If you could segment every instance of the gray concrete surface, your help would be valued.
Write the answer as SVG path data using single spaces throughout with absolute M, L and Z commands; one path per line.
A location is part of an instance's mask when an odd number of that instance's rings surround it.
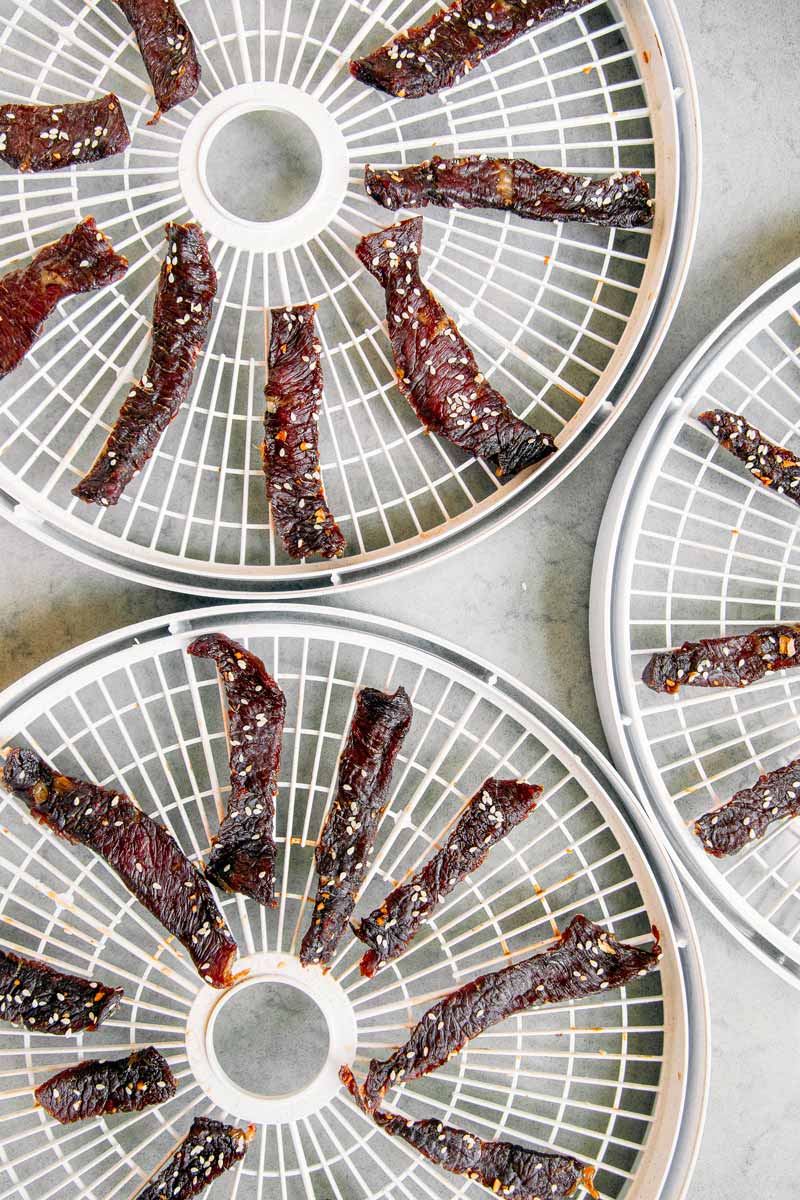
M 648 382 L 599 449 L 556 493 L 491 541 L 405 580 L 347 595 L 343 605 L 411 622 L 460 642 L 522 677 L 604 747 L 589 671 L 587 630 L 590 571 L 595 537 L 612 478 L 634 429 L 662 385 L 700 338 L 766 277 L 800 253 L 800 122 L 798 116 L 800 37 L 796 0 L 729 0 L 724 4 L 682 0 L 680 5 L 699 83 L 704 132 L 704 199 L 696 253 L 683 303 Z M 713 1073 L 708 1119 L 697 1170 L 689 1194 L 692 1200 L 732 1200 L 796 1196 L 800 1090 L 800 995 L 749 956 L 692 900 L 707 968 L 713 1019 Z M 61 651 L 128 622 L 195 605 L 196 601 L 122 582 L 74 564 L 5 525 L 0 532 L 0 687 Z M 458 629 L 453 622 L 454 596 L 459 602 Z

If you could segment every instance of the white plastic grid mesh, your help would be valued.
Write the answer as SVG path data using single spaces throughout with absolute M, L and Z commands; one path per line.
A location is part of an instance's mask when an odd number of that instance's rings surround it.
M 338 564 L 336 582 L 408 556 L 567 468 L 571 445 L 614 415 L 609 399 L 653 312 L 667 270 L 680 195 L 675 98 L 654 21 L 647 6 L 598 2 L 519 41 L 449 91 L 414 103 L 385 97 L 349 78 L 345 62 L 359 47 L 370 47 L 425 15 L 428 5 L 413 0 L 277 3 L 243 0 L 224 6 L 189 0 L 181 6 L 197 41 L 204 76 L 196 98 L 147 127 L 155 103 L 130 32 L 113 0 L 0 0 L 0 89 L 11 100 L 52 102 L 118 91 L 134 138 L 125 156 L 64 172 L 25 177 L 0 166 L 0 271 L 91 212 L 131 261 L 127 277 L 112 288 L 66 302 L 24 364 L 0 385 L 0 483 L 30 529 L 44 521 L 57 542 L 153 578 L 224 591 L 330 584 L 330 564 L 291 565 L 269 528 L 259 454 L 262 437 L 265 306 L 317 301 L 326 386 L 321 442 L 326 491 L 348 540 L 348 557 Z M 290 251 L 265 249 L 252 252 L 212 237 L 212 252 L 220 278 L 219 300 L 190 401 L 118 507 L 98 510 L 72 498 L 69 489 L 94 460 L 128 384 L 143 368 L 164 222 L 190 219 L 178 169 L 180 147 L 192 118 L 214 97 L 253 80 L 277 80 L 322 103 L 342 133 L 350 177 L 348 193 L 327 227 Z M 558 436 L 561 455 L 534 478 L 501 485 L 490 470 L 423 431 L 396 389 L 379 288 L 352 256 L 359 235 L 394 219 L 363 195 L 362 166 L 412 163 L 434 152 L 526 155 L 548 166 L 601 173 L 640 167 L 658 195 L 653 232 L 537 224 L 499 214 L 428 209 L 425 218 L 424 275 L 462 326 L 487 374 L 519 413 Z
M 800 432 L 800 274 L 796 264 L 761 289 L 695 356 L 680 377 L 672 382 L 622 466 L 619 479 L 635 498 L 629 505 L 612 493 L 606 523 L 622 551 L 611 555 L 605 536 L 598 545 L 598 562 L 611 562 L 606 591 L 596 588 L 594 607 L 609 605 L 613 639 L 597 638 L 596 678 L 613 681 L 615 712 L 604 709 L 611 734 L 629 745 L 628 765 L 644 784 L 656 819 L 663 825 L 691 878 L 727 923 L 797 982 L 800 975 L 800 822 L 784 821 L 773 826 L 765 837 L 731 858 L 715 859 L 705 854 L 692 829 L 696 816 L 719 805 L 759 776 L 795 758 L 800 750 L 800 680 L 791 671 L 775 674 L 744 690 L 722 689 L 709 692 L 684 687 L 676 698 L 658 697 L 639 681 L 650 653 L 688 640 L 744 631 L 759 625 L 800 619 L 800 552 L 797 507 L 790 500 L 757 483 L 696 419 L 700 411 L 720 407 L 740 413 L 777 443 L 797 447 Z
M 643 1200 L 684 1195 L 686 1161 L 674 1175 L 675 1140 L 684 1159 L 702 1124 L 704 1045 L 702 985 L 681 899 L 644 846 L 649 837 L 627 826 L 614 780 L 586 765 L 561 739 L 570 732 L 507 682 L 365 620 L 312 610 L 248 614 L 237 608 L 212 619 L 199 612 L 167 628 L 155 622 L 114 638 L 110 653 L 95 649 L 18 689 L 18 704 L 0 707 L 0 743 L 27 741 L 63 768 L 127 790 L 173 830 L 190 856 L 205 853 L 227 790 L 227 754 L 220 691 L 209 666 L 183 653 L 191 635 L 210 627 L 222 628 L 261 655 L 287 694 L 288 710 L 279 792 L 280 904 L 270 912 L 231 896 L 222 905 L 243 952 L 297 951 L 314 886 L 313 845 L 334 782 L 336 762 L 358 685 L 407 686 L 414 703 L 414 723 L 401 755 L 360 909 L 367 912 L 398 876 L 427 856 L 448 821 L 488 773 L 504 773 L 539 781 L 546 789 L 538 811 L 438 911 L 413 950 L 370 981 L 358 975 L 359 942 L 345 938 L 331 970 L 354 1012 L 358 1033 L 357 1066 L 403 1039 L 406 1029 L 438 993 L 545 943 L 577 910 L 608 924 L 626 940 L 648 940 L 651 920 L 661 928 L 665 950 L 661 971 L 619 992 L 514 1018 L 481 1037 L 440 1072 L 392 1094 L 392 1107 L 411 1115 L 433 1114 L 489 1137 L 495 1132 L 580 1155 L 597 1164 L 601 1196 Z M 185 1044 L 189 1007 L 201 986 L 187 960 L 98 860 L 35 826 L 15 801 L 3 797 L 0 941 L 18 951 L 126 988 L 123 1010 L 93 1035 L 57 1039 L 0 1029 L 2 1198 L 129 1198 L 185 1131 L 194 1112 L 227 1117 L 205 1096 L 189 1068 Z M 215 1195 L 247 1199 L 480 1196 L 479 1186 L 439 1171 L 384 1135 L 357 1113 L 343 1090 L 314 1114 L 294 1121 L 289 1098 L 283 1123 L 261 1126 L 243 1168 L 215 1186 Z M 174 1100 L 143 1113 L 62 1129 L 32 1107 L 30 1087 L 80 1056 L 153 1043 L 167 1056 L 181 1086 Z

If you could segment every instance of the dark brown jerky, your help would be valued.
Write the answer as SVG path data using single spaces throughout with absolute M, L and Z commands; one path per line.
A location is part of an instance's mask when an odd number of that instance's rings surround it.
M 762 838 L 771 824 L 786 818 L 800 815 L 800 758 L 774 771 L 761 775 L 755 785 L 737 792 L 726 804 L 700 817 L 695 824 L 695 832 L 702 841 L 706 852 L 716 857 L 722 857 L 736 853 L 750 842 Z
M 104 287 L 120 279 L 127 271 L 127 259 L 116 253 L 107 237 L 98 230 L 92 217 L 88 217 L 62 238 L 38 251 L 28 265 L 11 271 L 0 278 L 0 379 L 19 365 L 41 334 L 46 320 L 59 302 L 69 297 Z
M 214 987 L 227 987 L 232 981 L 231 966 L 238 950 L 203 875 L 193 866 L 166 828 L 145 814 L 128 796 L 105 789 L 95 784 L 61 775 L 31 750 L 14 748 L 10 750 L 3 769 L 3 785 L 27 805 L 33 817 L 68 841 L 86 846 L 104 859 L 134 895 L 187 950 L 202 977 Z
M 130 143 L 130 136 L 119 99 L 114 93 L 109 93 L 99 99 L 55 105 L 0 104 L 0 160 L 22 172 L 46 171 L 104 159 L 124 151 Z
M 657 931 L 655 945 L 645 950 L 621 942 L 599 925 L 578 914 L 552 948 L 500 970 L 479 977 L 445 996 L 425 1013 L 404 1044 L 385 1061 L 372 1060 L 362 1090 L 363 1102 L 373 1110 L 390 1087 L 412 1080 L 440 1068 L 469 1041 L 507 1017 L 544 1004 L 582 998 L 604 990 L 618 988 L 655 968 L 661 955 Z
M 314 854 L 319 878 L 312 920 L 302 942 L 300 960 L 304 965 L 329 963 L 352 914 L 381 818 L 389 798 L 388 789 L 395 760 L 411 723 L 412 707 L 405 689 L 400 687 L 391 695 L 366 687 L 358 694 L 356 708 L 339 764 L 336 796 L 328 813 Z
M 191 32 L 181 16 L 173 0 L 117 0 L 118 5 L 134 31 L 144 65 L 152 83 L 158 108 L 150 124 L 158 120 L 163 113 L 195 95 L 200 82 L 200 69 Z
M 0 1018 L 34 1033 L 68 1034 L 93 1031 L 118 1010 L 124 990 L 59 971 L 37 960 L 24 958 L 8 950 L 0 949 Z
M 512 212 L 521 217 L 546 221 L 569 221 L 624 228 L 631 228 L 651 224 L 653 215 L 648 185 L 638 171 L 625 174 L 618 172 L 604 179 L 594 179 L 538 166 L 526 159 L 489 159 L 484 154 L 455 159 L 444 159 L 437 156 L 417 166 L 380 171 L 365 167 L 365 187 L 371 197 L 388 209 L 425 207 L 429 204 L 441 207 L 489 208 Z
M 177 1084 L 167 1062 L 155 1048 L 149 1047 L 123 1058 L 112 1060 L 87 1060 L 59 1072 L 35 1089 L 35 1101 L 62 1125 L 121 1112 L 134 1112 L 161 1103 L 175 1095 Z
M 187 648 L 190 655 L 213 659 L 217 664 L 226 694 L 229 721 L 231 789 L 227 812 L 213 843 L 204 871 L 212 883 L 229 891 L 242 893 L 265 905 L 274 905 L 275 807 L 286 704 L 284 694 L 258 658 L 224 635 L 212 633 L 199 637 Z
M 288 553 L 296 559 L 319 553 L 324 559 L 341 556 L 346 542 L 326 502 L 319 464 L 319 407 L 322 395 L 323 379 L 320 358 L 321 347 L 315 333 L 315 305 L 302 305 L 272 310 L 268 364 L 268 382 L 265 393 L 265 438 L 262 458 L 269 502 L 275 527 Z
M 167 1162 L 137 1195 L 134 1200 L 187 1200 L 202 1193 L 212 1182 L 243 1159 L 255 1131 L 253 1124 L 244 1129 L 203 1117 L 194 1119 L 187 1136 Z
M 72 494 L 87 502 L 107 506 L 117 503 L 126 487 L 152 456 L 162 435 L 177 415 L 188 396 L 198 355 L 204 344 L 218 281 L 203 232 L 196 224 L 167 224 L 165 234 L 169 249 L 160 273 L 153 314 L 152 347 L 147 371 L 128 393 L 114 427 L 90 471 L 72 490 Z
M 404 952 L 436 906 L 468 874 L 480 866 L 493 846 L 533 812 L 542 789 L 516 780 L 501 780 L 489 778 L 471 799 L 442 848 L 417 872 L 389 894 L 380 906 L 353 928 L 358 938 L 370 947 L 360 963 L 361 974 L 368 977 Z
M 589 0 L 457 0 L 447 8 L 439 10 L 426 24 L 402 32 L 364 58 L 350 61 L 350 73 L 361 82 L 398 97 L 413 98 L 435 93 L 454 84 L 482 60 L 497 52 L 530 30 L 583 7 Z
M 425 287 L 419 272 L 423 225 L 422 218 L 416 217 L 363 238 L 355 250 L 360 260 L 385 289 L 388 326 L 399 388 L 426 429 L 443 436 L 462 449 L 491 463 L 499 477 L 513 475 L 555 451 L 554 440 L 515 416 L 504 397 L 488 384 L 465 340 L 434 295 Z
M 748 633 L 685 643 L 677 649 L 654 654 L 643 671 L 642 680 L 652 691 L 674 694 L 684 685 L 696 687 L 745 687 L 763 678 L 766 673 L 800 665 L 800 625 L 781 625 L 759 627 Z
M 511 1142 L 485 1141 L 477 1136 L 434 1119 L 411 1121 L 399 1115 L 376 1110 L 371 1115 L 376 1123 L 389 1135 L 399 1137 L 430 1161 L 450 1172 L 465 1176 L 500 1195 L 513 1197 L 517 1200 L 564 1200 L 573 1195 L 579 1183 L 594 1197 L 600 1196 L 593 1187 L 594 1169 L 573 1158 L 530 1149 Z M 340 1072 L 340 1078 L 358 1104 L 363 1107 L 352 1072 L 345 1065 Z
M 800 462 L 793 452 L 768 440 L 758 429 L 752 426 L 740 415 L 723 410 L 703 412 L 698 418 L 701 423 L 708 427 L 720 444 L 744 464 L 755 479 L 762 484 L 800 504 Z

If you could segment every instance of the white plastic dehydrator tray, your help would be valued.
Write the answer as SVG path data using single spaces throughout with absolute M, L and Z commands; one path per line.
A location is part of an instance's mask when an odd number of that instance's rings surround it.
M 622 464 L 609 499 L 597 545 L 592 582 L 591 619 L 593 673 L 603 724 L 616 761 L 640 796 L 692 887 L 734 935 L 796 986 L 800 985 L 800 821 L 774 824 L 766 836 L 731 858 L 711 859 L 691 829 L 694 819 L 797 755 L 800 742 L 800 679 L 792 671 L 773 674 L 745 689 L 682 689 L 676 697 L 657 696 L 639 681 L 649 654 L 687 640 L 738 632 L 779 621 L 797 622 L 800 609 L 800 516 L 796 504 L 753 481 L 743 466 L 695 419 L 701 411 L 719 406 L 742 414 L 775 442 L 797 447 L 800 434 L 800 261 L 795 261 L 761 287 L 699 347 L 653 405 Z
M 155 103 L 130 30 L 113 0 L 0 0 L 0 96 L 21 101 L 56 102 L 118 92 L 133 141 L 125 155 L 66 171 L 24 177 L 0 165 L 0 271 L 92 213 L 131 262 L 127 277 L 114 287 L 66 302 L 26 361 L 0 385 L 0 513 L 48 544 L 119 575 L 193 594 L 240 597 L 345 587 L 421 563 L 485 534 L 547 493 L 596 444 L 645 375 L 682 290 L 696 226 L 699 185 L 699 134 L 693 76 L 673 0 L 597 0 L 490 57 L 451 90 L 415 102 L 389 98 L 349 77 L 347 59 L 428 15 L 431 6 L 412 0 L 274 2 L 187 0 L 180 7 L 195 36 L 203 74 L 198 96 L 148 127 Z M 353 257 L 358 237 L 397 218 L 365 197 L 363 166 L 411 164 L 433 153 L 524 155 L 550 166 L 600 174 L 640 167 L 655 190 L 656 216 L 651 232 L 534 223 L 494 212 L 425 210 L 423 273 L 475 348 L 482 370 L 520 414 L 557 436 L 559 453 L 533 470 L 503 485 L 489 469 L 422 430 L 395 385 L 380 289 Z M 189 402 L 117 508 L 99 510 L 72 497 L 69 490 L 94 459 L 131 380 L 143 371 L 165 221 L 200 219 L 208 234 L 220 281 L 217 306 Z M 270 531 L 260 459 L 265 365 L 264 310 L 272 305 L 316 301 L 326 379 L 321 438 L 324 485 L 349 544 L 339 562 L 290 563 Z
M 412 629 L 341 610 L 264 604 L 201 610 L 148 622 L 98 639 L 33 672 L 0 696 L 0 745 L 26 741 L 63 768 L 132 793 L 145 809 L 168 824 L 190 856 L 202 858 L 226 798 L 228 771 L 222 697 L 211 665 L 184 654 L 192 636 L 220 628 L 261 656 L 288 696 L 278 803 L 279 905 L 270 911 L 236 896 L 219 897 L 252 975 L 227 993 L 212 992 L 100 860 L 34 824 L 18 803 L 1 792 L 4 835 L 0 856 L 0 943 L 59 967 L 125 987 L 124 1007 L 94 1035 L 57 1039 L 0 1026 L 2 1117 L 0 1198 L 128 1200 L 184 1134 L 194 1113 L 256 1123 L 258 1132 L 242 1168 L 214 1185 L 214 1196 L 239 1200 L 475 1197 L 485 1194 L 479 1186 L 431 1166 L 362 1117 L 335 1079 L 339 1063 L 354 1060 L 360 1075 L 368 1058 L 399 1042 L 435 995 L 533 949 L 580 910 L 630 940 L 649 941 L 651 922 L 659 927 L 665 951 L 659 971 L 617 992 L 512 1018 L 481 1036 L 436 1074 L 393 1092 L 386 1105 L 409 1115 L 434 1115 L 472 1131 L 577 1154 L 598 1165 L 596 1181 L 604 1200 L 674 1200 L 685 1195 L 702 1128 L 708 1071 L 706 992 L 692 922 L 672 868 L 630 792 L 584 737 L 540 698 L 491 666 Z M 393 688 L 402 683 L 411 695 L 415 715 L 393 777 L 392 792 L 359 908 L 367 912 L 397 878 L 425 858 L 461 804 L 489 773 L 528 778 L 546 788 L 536 812 L 439 908 L 412 950 L 369 981 L 357 972 L 362 943 L 345 937 L 328 975 L 300 968 L 296 956 L 314 886 L 313 848 L 335 777 L 336 762 L 359 685 Z M 181 1085 L 174 1100 L 141 1113 L 62 1130 L 31 1105 L 31 1087 L 84 1055 L 153 1043 L 166 1055 Z

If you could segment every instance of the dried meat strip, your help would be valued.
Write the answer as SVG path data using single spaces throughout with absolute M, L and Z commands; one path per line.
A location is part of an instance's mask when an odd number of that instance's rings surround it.
M 179 12 L 174 0 L 115 0 L 134 31 L 141 56 L 153 86 L 158 109 L 150 124 L 158 120 L 162 114 L 196 94 L 200 79 L 200 70 L 192 34 Z
M 434 93 L 453 85 L 483 59 L 497 52 L 530 30 L 583 7 L 589 0 L 457 0 L 452 5 L 439 11 L 424 25 L 405 30 L 364 58 L 351 61 L 350 72 L 357 80 L 400 98 L 415 98 Z
M 499 477 L 513 475 L 555 451 L 554 440 L 515 416 L 504 397 L 488 384 L 469 347 L 434 295 L 425 287 L 419 272 L 423 225 L 419 216 L 363 238 L 356 248 L 359 259 L 385 289 L 389 333 L 399 387 L 426 429 L 443 436 L 462 449 L 491 463 Z
M 368 860 L 388 798 L 388 789 L 395 760 L 411 723 L 412 707 L 405 689 L 400 687 L 391 696 L 372 688 L 363 688 L 358 694 L 356 708 L 339 764 L 336 796 L 328 813 L 316 849 L 315 858 L 319 879 L 312 920 L 302 942 L 300 960 L 305 965 L 329 963 L 353 911 L 358 891 L 363 881 Z
M 231 790 L 227 813 L 215 838 L 205 868 L 206 877 L 219 887 L 246 895 L 265 905 L 274 905 L 275 825 L 275 806 L 286 705 L 285 696 L 260 659 L 224 635 L 211 633 L 197 638 L 188 648 L 189 655 L 213 659 L 217 665 L 225 691 L 229 718 Z
M 482 154 L 455 159 L 433 158 L 416 166 L 380 171 L 365 167 L 365 186 L 369 195 L 386 209 L 419 208 L 430 204 L 440 207 L 488 208 L 511 212 L 520 217 L 546 221 L 569 221 L 624 228 L 640 227 L 651 224 L 653 217 L 649 188 L 639 171 L 625 174 L 618 172 L 604 179 L 593 179 L 539 166 L 525 159 L 491 159 Z
M 774 771 L 761 775 L 755 785 L 737 792 L 726 804 L 700 817 L 695 824 L 695 832 L 702 841 L 705 851 L 714 857 L 722 857 L 736 853 L 749 843 L 763 837 L 772 823 L 800 815 L 800 758 Z
M 320 356 L 321 347 L 315 333 L 315 305 L 302 305 L 271 310 L 271 317 L 263 456 L 268 498 L 275 526 L 288 553 L 296 559 L 318 554 L 327 559 L 343 555 L 345 540 L 326 502 L 319 462 L 319 408 L 323 386 Z
M 94 100 L 54 105 L 0 104 L 0 159 L 13 168 L 22 172 L 35 172 L 59 169 L 77 164 L 99 161 L 124 151 L 130 145 L 130 135 L 118 97 L 112 92 Z
M 622 942 L 600 926 L 578 914 L 551 949 L 481 977 L 448 994 L 425 1013 L 404 1044 L 385 1061 L 372 1060 L 361 1093 L 365 1105 L 372 1111 L 389 1088 L 439 1069 L 469 1041 L 507 1017 L 544 1004 L 582 998 L 604 990 L 618 988 L 655 968 L 662 953 L 655 929 L 655 944 L 644 950 Z
M 117 1113 L 140 1111 L 149 1106 L 160 1104 L 176 1094 L 177 1084 L 167 1062 L 155 1048 L 149 1047 L 121 1059 L 83 1061 L 56 1074 L 35 1089 L 35 1101 L 62 1125 Z
M 800 505 L 800 462 L 792 451 L 770 441 L 755 427 L 751 425 L 740 415 L 722 409 L 700 413 L 698 420 L 709 429 L 722 446 L 743 463 L 757 481 L 779 494 L 783 494 Z
M 207 1118 L 194 1118 L 187 1136 L 167 1162 L 137 1195 L 134 1200 L 187 1200 L 202 1193 L 215 1180 L 243 1159 L 256 1129 L 252 1124 L 244 1129 Z
M 203 875 L 194 867 L 167 829 L 144 813 L 129 797 L 88 782 L 61 775 L 31 750 L 15 748 L 9 751 L 3 770 L 3 785 L 28 806 L 32 816 L 68 841 L 86 846 L 104 859 L 134 895 L 187 950 L 201 976 L 214 987 L 226 987 L 232 982 L 231 965 L 238 950 Z
M 389 1135 L 399 1137 L 432 1162 L 450 1172 L 465 1176 L 497 1194 L 517 1200 L 565 1200 L 573 1195 L 580 1183 L 594 1197 L 600 1196 L 593 1186 L 594 1168 L 570 1157 L 545 1153 L 505 1141 L 486 1141 L 461 1129 L 445 1125 L 434 1119 L 411 1121 L 399 1115 L 376 1111 L 373 1118 Z
M 411 1121 L 399 1115 L 377 1110 L 370 1115 L 388 1135 L 399 1137 L 430 1161 L 449 1172 L 465 1176 L 498 1194 L 520 1200 L 565 1200 L 573 1195 L 580 1183 L 594 1198 L 599 1196 L 593 1185 L 594 1168 L 570 1157 L 530 1149 L 511 1142 L 485 1141 L 477 1136 L 434 1119 Z M 340 1073 L 341 1080 L 361 1107 L 361 1099 L 351 1071 L 345 1066 Z
M 59 302 L 69 297 L 104 287 L 120 279 L 127 270 L 127 260 L 115 252 L 107 236 L 98 230 L 92 217 L 88 217 L 56 242 L 41 248 L 27 265 L 11 271 L 0 278 L 0 379 L 19 365 L 41 335 L 45 322 Z
M 745 687 L 761 679 L 769 672 L 800 666 L 800 625 L 780 625 L 761 627 L 747 633 L 685 643 L 676 649 L 654 654 L 643 671 L 642 681 L 654 692 L 674 694 L 684 685 L 695 687 Z
M 30 1032 L 64 1035 L 82 1032 L 93 1032 L 118 1009 L 124 990 L 59 971 L 37 960 L 25 958 L 0 948 L 0 1019 L 22 1026 Z
M 454 889 L 459 882 L 483 863 L 491 848 L 534 811 L 541 787 L 514 780 L 501 780 L 489 778 L 469 802 L 442 848 L 414 875 L 392 891 L 378 908 L 354 927 L 355 935 L 369 947 L 360 964 L 361 974 L 368 977 L 404 952 L 441 899 Z
M 128 393 L 116 422 L 91 470 L 72 490 L 72 494 L 87 502 L 107 506 L 116 504 L 127 486 L 153 454 L 163 433 L 178 414 L 189 393 L 198 355 L 204 344 L 218 281 L 203 232 L 196 224 L 167 224 L 165 234 L 170 249 L 161 268 L 153 314 L 152 347 L 147 371 Z

